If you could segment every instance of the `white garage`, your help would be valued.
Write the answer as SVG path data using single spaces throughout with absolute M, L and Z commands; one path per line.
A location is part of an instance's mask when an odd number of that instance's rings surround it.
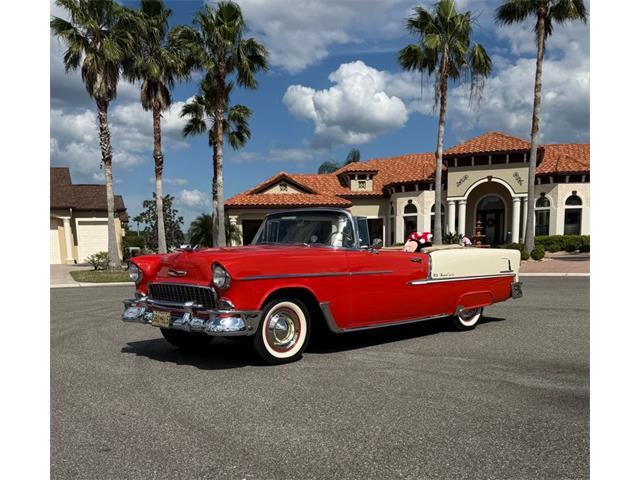
M 108 229 L 106 220 L 98 219 L 85 220 L 83 219 L 77 219 L 76 224 L 78 244 L 78 263 L 84 263 L 89 256 L 99 252 L 108 250 Z
M 58 228 L 59 223 L 56 219 L 50 218 L 50 264 L 58 264 L 62 263 L 60 253 L 60 243 L 59 239 Z

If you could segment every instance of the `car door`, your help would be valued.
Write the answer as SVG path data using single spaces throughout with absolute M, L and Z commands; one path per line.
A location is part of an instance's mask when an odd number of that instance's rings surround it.
M 346 252 L 351 282 L 351 318 L 352 326 L 363 326 L 421 317 L 426 314 L 425 302 L 419 294 L 424 290 L 411 285 L 410 281 L 426 279 L 428 256 L 420 253 L 408 253 L 400 251 L 370 250 L 354 250 Z

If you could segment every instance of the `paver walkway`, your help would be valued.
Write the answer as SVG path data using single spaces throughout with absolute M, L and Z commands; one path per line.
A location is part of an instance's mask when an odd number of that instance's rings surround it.
M 94 267 L 83 265 L 50 265 L 50 285 L 77 284 L 77 282 L 71 277 L 70 272 L 80 270 L 89 270 Z
M 535 261 L 531 260 L 522 262 L 520 273 L 540 273 L 538 274 L 549 273 L 556 274 L 563 273 L 576 274 L 574 273 L 585 274 L 590 273 L 590 253 L 577 253 L 557 252 L 555 253 L 547 253 L 543 259 L 539 261 Z

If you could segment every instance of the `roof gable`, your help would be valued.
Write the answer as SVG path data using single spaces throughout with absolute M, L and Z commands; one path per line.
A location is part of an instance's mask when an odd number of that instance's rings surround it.
M 519 138 L 499 132 L 489 132 L 480 135 L 447 149 L 444 153 L 445 156 L 460 155 L 476 154 L 498 152 L 505 152 L 528 151 L 530 148 L 530 143 Z
M 273 188 L 282 183 L 293 186 L 294 190 L 294 193 L 317 193 L 312 189 L 296 180 L 290 175 L 285 172 L 279 172 L 279 173 L 268 179 L 255 187 L 248 192 L 250 194 L 273 194 Z

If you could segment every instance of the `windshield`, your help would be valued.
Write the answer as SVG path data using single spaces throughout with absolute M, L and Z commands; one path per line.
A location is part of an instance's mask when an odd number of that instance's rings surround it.
M 313 246 L 345 247 L 352 248 L 354 244 L 354 235 L 352 225 L 348 215 L 338 212 L 306 212 L 274 214 L 267 217 L 262 224 L 254 239 L 252 244 L 303 244 Z

